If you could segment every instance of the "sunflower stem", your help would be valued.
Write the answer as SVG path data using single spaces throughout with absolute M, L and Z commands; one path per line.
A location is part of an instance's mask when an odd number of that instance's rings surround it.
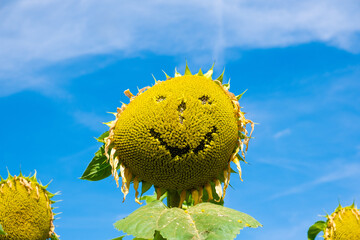
M 178 207 L 180 202 L 180 193 L 179 195 L 178 191 L 174 190 L 168 190 L 167 193 L 167 206 L 170 208 L 174 207 Z

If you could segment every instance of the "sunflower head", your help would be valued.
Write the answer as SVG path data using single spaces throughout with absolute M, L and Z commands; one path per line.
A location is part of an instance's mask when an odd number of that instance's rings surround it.
M 0 224 L 2 227 L 5 234 L 0 234 L 0 240 L 34 240 L 57 239 L 57 236 L 54 231 L 54 214 L 52 211 L 52 204 L 55 202 L 50 199 L 55 195 L 46 190 L 47 186 L 44 186 L 39 183 L 36 178 L 36 173 L 30 177 L 26 177 L 21 174 L 18 176 L 13 176 L 9 175 L 7 179 L 2 179 L 0 176 Z
M 327 216 L 326 228 L 324 232 L 324 240 L 358 240 L 360 237 L 360 211 L 353 205 L 346 207 L 339 206 L 332 214 Z
M 229 92 L 230 84 L 222 84 L 223 73 L 216 80 L 212 79 L 212 68 L 204 75 L 201 70 L 196 74 L 192 75 L 186 64 L 185 74 L 181 75 L 176 70 L 173 79 L 166 74 L 166 80 L 162 81 L 155 80 L 155 86 L 142 88 L 135 96 L 128 89 L 124 92 L 130 99 L 130 103 L 122 105 L 115 114 L 116 119 L 106 124 L 110 127 L 109 136 L 105 138 L 105 154 L 109 160 L 116 183 L 119 178 L 118 169 L 122 179 L 122 190 L 124 194 L 124 199 L 129 190 L 129 184 L 133 180 L 136 191 L 136 199 L 137 203 L 137 188 L 140 181 L 154 185 L 159 195 L 166 190 L 178 191 L 184 200 L 187 192 L 191 193 L 194 200 L 198 202 L 202 200 L 204 187 L 208 195 L 208 199 L 212 199 L 212 185 L 220 199 L 225 195 L 231 173 L 230 162 L 235 162 L 241 178 L 240 160 L 244 160 L 247 147 L 251 134 L 247 133 L 246 126 L 249 122 L 253 130 L 254 123 L 250 120 L 246 119 L 238 103 L 241 95 L 236 97 L 233 93 Z M 223 188 L 220 181 L 224 182 Z

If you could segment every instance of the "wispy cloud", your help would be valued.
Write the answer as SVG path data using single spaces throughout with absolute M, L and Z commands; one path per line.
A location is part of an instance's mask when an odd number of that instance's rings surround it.
M 276 139 L 278 139 L 291 134 L 291 130 L 288 128 L 285 129 L 277 132 L 276 132 L 273 137 Z
M 358 176 L 360 171 L 360 164 L 356 163 L 350 163 L 340 166 L 334 167 L 333 171 L 329 173 L 327 173 L 322 176 L 317 178 L 312 181 L 306 182 L 302 184 L 298 185 L 279 193 L 275 194 L 269 198 L 272 200 L 289 195 L 301 193 L 319 185 L 336 181 L 351 177 Z
M 209 59 L 222 60 L 225 49 L 234 47 L 259 48 L 286 46 L 316 41 L 323 42 L 353 52 L 360 52 L 360 23 L 359 6 L 356 0 L 340 1 L 290 1 L 280 0 L 268 2 L 263 0 L 251 1 L 225 1 L 217 0 L 212 2 L 201 0 L 189 2 L 177 1 L 117 1 L 107 0 L 99 2 L 94 0 L 85 1 L 35 0 L 37 1 L 7 1 L 0 9 L 0 84 L 2 88 L 1 96 L 30 88 L 38 88 L 44 85 L 39 70 L 51 64 L 84 56 L 102 54 L 121 54 L 125 56 L 133 56 L 144 50 L 160 54 L 171 55 L 193 53 L 200 57 L 206 55 Z M 45 78 L 47 82 L 55 81 Z
M 91 129 L 91 130 L 98 131 L 102 129 L 102 127 L 101 123 L 103 123 L 103 118 L 92 112 L 75 111 L 73 115 L 74 115 L 75 121 Z
M 313 164 L 310 163 L 305 161 L 297 161 L 297 159 L 286 158 L 282 158 L 277 156 L 275 157 L 264 157 L 256 158 L 256 162 L 259 163 L 269 165 L 280 168 L 285 169 L 296 172 L 305 172 L 309 169 L 313 167 Z
M 290 227 L 289 225 L 275 228 L 269 228 L 269 227 L 265 230 L 251 238 L 252 239 L 257 240 L 261 240 L 265 239 L 270 240 L 278 240 L 280 235 L 282 240 L 283 239 L 297 239 L 297 237 L 301 236 L 305 236 L 307 230 L 311 225 L 313 223 L 299 219 L 298 218 L 296 222 L 291 221 L 292 225 Z M 287 223 L 290 219 L 284 219 Z

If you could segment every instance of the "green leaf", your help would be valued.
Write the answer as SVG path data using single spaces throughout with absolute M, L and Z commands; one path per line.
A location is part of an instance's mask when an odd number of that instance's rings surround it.
M 105 145 L 103 145 L 95 154 L 95 156 L 89 164 L 82 176 L 81 175 L 80 179 L 92 181 L 98 181 L 103 179 L 111 175 L 111 166 L 107 160 L 107 158 L 105 155 Z
M 166 206 L 160 201 L 153 201 L 142 207 L 136 210 L 127 217 L 121 220 L 117 221 L 114 225 L 116 229 L 140 238 L 153 238 L 155 231 L 157 228 L 156 220 L 160 218 L 162 211 L 166 210 Z
M 206 240 L 215 239 L 234 239 L 241 229 L 245 227 L 250 227 L 255 228 L 263 225 L 250 216 L 244 213 L 228 208 L 222 206 L 209 203 L 202 203 L 188 209 L 188 211 L 192 218 L 202 239 L 208 239 Z
M 314 240 L 318 234 L 319 232 L 324 231 L 325 231 L 326 227 L 327 227 L 326 222 L 322 221 L 318 221 L 310 227 L 308 231 L 308 240 Z
M 146 204 L 148 204 L 157 200 L 157 198 L 156 193 L 153 195 L 148 195 L 142 196 L 141 195 L 140 200 L 145 200 L 146 202 Z
M 146 204 L 156 201 L 157 201 L 157 195 L 155 191 L 153 195 L 148 195 L 142 196 L 141 195 L 140 200 L 145 200 L 146 202 Z M 164 195 L 163 193 L 159 200 L 162 201 L 164 200 L 167 195 L 165 192 Z
M 167 239 L 163 238 L 159 231 L 155 231 L 154 238 L 153 240 L 165 240 Z
M 56 234 L 52 234 L 50 238 L 52 240 L 59 240 L 58 236 Z
M 0 235 L 7 235 L 3 229 L 2 225 L 0 223 Z
M 95 139 L 100 142 L 105 143 L 104 138 L 105 138 L 109 136 L 109 131 L 107 131 L 103 133 L 100 137 L 96 138 Z
M 141 194 L 142 195 L 149 190 L 152 186 L 152 184 L 145 181 L 142 181 L 142 185 Z
M 111 240 L 121 240 L 127 235 L 125 235 L 118 237 Z
M 176 239 L 210 240 L 221 239 L 234 239 L 243 227 L 258 227 L 262 225 L 250 216 L 232 209 L 210 203 L 204 203 L 198 204 L 194 207 L 190 207 L 185 211 L 179 208 L 168 208 L 160 201 L 154 201 L 135 211 L 127 217 L 119 221 L 114 224 L 115 228 L 119 230 L 137 237 L 146 238 L 153 238 L 155 231 L 159 231 L 162 237 L 169 240 Z

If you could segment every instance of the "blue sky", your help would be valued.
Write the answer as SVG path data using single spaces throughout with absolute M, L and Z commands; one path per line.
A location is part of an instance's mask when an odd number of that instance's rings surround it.
M 111 225 L 139 207 L 133 200 L 134 192 L 130 193 L 125 203 L 121 203 L 122 193 L 111 178 L 97 182 L 81 181 L 80 177 L 99 145 L 94 139 L 108 128 L 100 123 L 113 120 L 113 115 L 107 114 L 128 101 L 122 91 L 129 89 L 134 93 L 139 88 L 153 84 L 152 74 L 159 79 L 164 79 L 162 69 L 173 76 L 175 66 L 183 73 L 186 58 L 191 70 L 208 69 L 216 61 L 214 76 L 219 76 L 225 66 L 225 79 L 231 78 L 231 91 L 238 94 L 248 89 L 240 102 L 249 118 L 257 123 L 247 156 L 248 165 L 243 165 L 243 183 L 234 174 L 231 179 L 232 189 L 228 189 L 225 206 L 250 214 L 263 224 L 264 228 L 243 230 L 237 239 L 269 240 L 286 239 L 299 240 L 305 238 L 308 227 L 335 209 L 339 201 L 345 206 L 360 200 L 360 126 L 360 14 L 359 1 L 283 1 L 193 1 L 188 3 L 181 1 L 83 1 L 1 1 L 0 7 L 0 112 L 0 176 L 7 176 L 7 168 L 15 175 L 21 169 L 26 175 L 37 170 L 39 179 L 44 183 L 53 180 L 49 188 L 52 192 L 62 191 L 57 204 L 60 219 L 55 221 L 56 230 L 62 239 L 109 239 L 121 235 Z

